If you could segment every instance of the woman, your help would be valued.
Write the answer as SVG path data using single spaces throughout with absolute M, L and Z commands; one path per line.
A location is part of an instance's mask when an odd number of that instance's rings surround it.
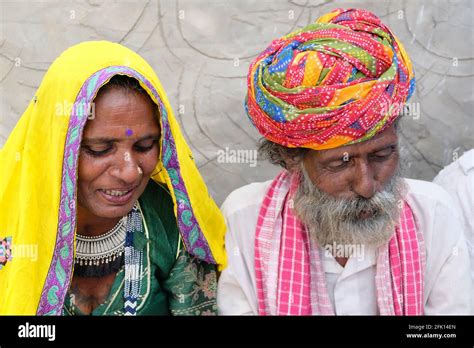
M 224 235 L 225 224 L 193 161 L 191 153 L 180 131 L 162 87 L 152 68 L 137 54 L 118 44 L 103 41 L 82 43 L 67 50 L 52 64 L 36 94 L 0 152 L 0 243 L 3 256 L 0 272 L 0 314 L 74 315 L 194 315 L 215 313 L 216 270 L 225 267 Z M 37 248 L 37 260 L 27 251 Z

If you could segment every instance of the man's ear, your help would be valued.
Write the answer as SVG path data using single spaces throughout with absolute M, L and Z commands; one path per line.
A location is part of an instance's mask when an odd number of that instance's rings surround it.
M 282 148 L 279 152 L 280 152 L 280 157 L 284 159 L 286 167 L 284 168 L 291 172 L 292 172 L 299 169 L 300 165 L 304 159 L 305 156 L 307 152 L 300 149 L 299 148 L 300 151 L 294 153 L 287 151 Z

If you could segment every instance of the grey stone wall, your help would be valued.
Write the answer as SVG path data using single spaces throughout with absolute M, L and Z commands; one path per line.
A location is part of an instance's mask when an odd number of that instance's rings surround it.
M 246 85 L 245 78 L 250 61 L 274 39 L 296 28 L 304 26 L 335 7 L 361 7 L 373 11 L 387 23 L 403 43 L 414 63 L 418 87 L 411 101 L 420 113 L 404 118 L 401 132 L 406 173 L 409 177 L 431 180 L 441 168 L 474 146 L 473 129 L 473 2 L 469 0 L 436 1 L 420 0 L 400 1 L 228 0 L 72 1 L 3 1 L 0 6 L 0 146 L 4 143 L 41 81 L 49 65 L 66 48 L 82 41 L 103 39 L 119 42 L 141 54 L 154 68 L 162 82 L 203 175 L 218 204 L 234 189 L 246 183 L 270 179 L 279 170 L 265 162 L 231 163 L 234 150 L 254 150 L 258 134 L 247 119 L 243 107 Z

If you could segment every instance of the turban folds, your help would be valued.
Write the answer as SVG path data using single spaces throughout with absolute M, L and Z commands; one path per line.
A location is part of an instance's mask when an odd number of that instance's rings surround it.
M 402 45 L 390 30 L 371 12 L 358 9 L 337 9 L 319 18 L 315 23 L 273 41 L 250 65 L 248 76 L 248 89 L 245 105 L 248 115 L 262 136 L 285 147 L 302 147 L 318 150 L 334 148 L 367 140 L 390 126 L 399 115 L 400 109 L 410 97 L 414 89 L 415 79 L 411 62 Z

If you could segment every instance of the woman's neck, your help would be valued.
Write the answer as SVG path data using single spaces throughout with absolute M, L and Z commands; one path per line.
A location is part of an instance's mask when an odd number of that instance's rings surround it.
M 113 228 L 119 221 L 122 217 L 112 218 L 107 218 L 99 217 L 91 213 L 79 205 L 78 204 L 77 215 L 77 234 L 85 236 L 98 236 L 104 234 Z

